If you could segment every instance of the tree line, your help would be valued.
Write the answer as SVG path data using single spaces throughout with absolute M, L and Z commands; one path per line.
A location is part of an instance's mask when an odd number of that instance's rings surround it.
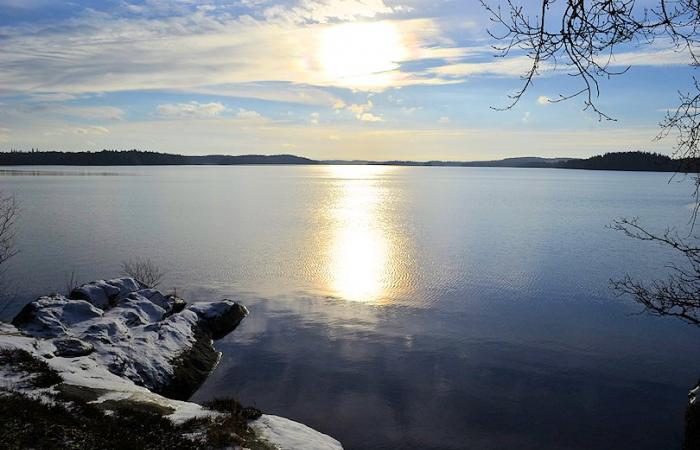
M 0 152 L 0 166 L 33 165 L 106 166 L 173 165 L 220 165 L 273 164 L 374 164 L 409 166 L 444 166 L 489 167 L 551 168 L 574 169 L 635 171 L 686 172 L 697 172 L 700 165 L 697 158 L 675 159 L 662 154 L 639 151 L 611 152 L 585 159 L 571 158 L 548 158 L 530 157 L 508 158 L 502 160 L 461 162 L 457 161 L 369 161 L 317 160 L 291 155 L 181 155 L 139 150 L 106 150 L 91 152 L 40 151 L 32 149 L 32 151 L 20 151 Z
M 127 166 L 148 165 L 221 165 L 256 164 L 313 164 L 317 162 L 306 158 L 290 155 L 182 155 L 132 149 L 123 151 L 113 150 L 71 152 L 57 151 L 20 151 L 0 152 L 0 165 L 12 166 L 17 165 L 60 165 L 83 166 L 110 166 L 123 165 Z

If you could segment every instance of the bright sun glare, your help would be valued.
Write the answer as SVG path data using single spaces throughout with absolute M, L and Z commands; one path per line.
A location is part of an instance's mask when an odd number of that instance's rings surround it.
M 332 279 L 332 290 L 340 297 L 348 300 L 373 302 L 380 301 L 385 292 L 389 266 L 389 237 L 381 225 L 386 221 L 382 215 L 382 205 L 384 198 L 378 184 L 378 179 L 387 169 L 364 166 L 331 166 L 329 174 L 336 178 L 335 184 L 340 188 L 337 200 L 332 209 L 335 223 L 335 231 L 332 246 L 332 263 L 330 268 Z
M 407 51 L 397 26 L 388 22 L 374 22 L 372 23 L 351 23 L 332 26 L 324 30 L 321 36 L 319 58 L 325 77 L 330 81 L 347 86 L 383 86 L 390 83 L 392 76 L 390 72 L 398 68 L 398 63 L 406 58 Z

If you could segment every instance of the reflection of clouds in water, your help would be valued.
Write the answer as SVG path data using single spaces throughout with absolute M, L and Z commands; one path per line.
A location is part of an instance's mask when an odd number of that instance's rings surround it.
M 523 328 L 530 328 L 535 321 L 524 311 L 495 310 L 491 316 L 475 311 L 458 313 L 398 308 L 381 308 L 320 298 L 246 300 L 252 312 L 239 329 L 216 344 L 224 356 L 218 368 L 195 397 L 196 401 L 230 394 L 267 412 L 292 417 L 339 439 L 349 448 L 463 448 L 468 444 L 473 448 L 543 448 L 541 438 L 555 430 L 564 430 L 551 443 L 552 447 L 581 448 L 610 445 L 610 437 L 649 448 L 639 437 L 635 427 L 619 427 L 621 418 L 628 417 L 654 429 L 676 426 L 672 417 L 660 425 L 652 403 L 640 394 L 657 374 L 643 375 L 637 358 L 610 363 L 610 355 L 593 356 L 585 349 L 585 359 L 569 347 L 564 349 L 523 338 Z M 654 383 L 654 394 L 669 404 L 683 388 Z M 601 434 L 585 435 L 572 424 L 583 424 Z M 628 379 L 632 366 L 636 372 L 635 382 Z M 575 311 L 582 322 L 586 319 L 583 311 Z M 555 311 L 550 318 L 553 322 L 562 311 Z M 536 323 L 548 324 L 541 317 Z M 534 338 L 543 339 L 539 330 Z M 591 323 L 601 322 L 598 316 Z
M 360 334 L 372 333 L 380 323 L 377 306 L 357 304 L 350 308 L 345 301 L 338 299 L 305 295 L 268 297 L 264 298 L 252 293 L 236 292 L 231 288 L 211 285 L 212 286 L 191 286 L 181 292 L 178 288 L 178 295 L 194 302 L 201 301 L 211 301 L 227 298 L 242 302 L 249 309 L 250 313 L 235 332 L 225 339 L 234 339 L 239 344 L 250 344 L 260 341 L 267 332 L 271 318 L 288 317 L 295 326 L 316 327 L 323 331 L 324 339 L 334 340 L 348 332 Z

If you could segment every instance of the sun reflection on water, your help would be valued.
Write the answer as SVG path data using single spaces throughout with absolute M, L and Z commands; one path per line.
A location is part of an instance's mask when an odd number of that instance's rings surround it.
M 391 284 L 391 266 L 392 236 L 387 227 L 388 217 L 386 203 L 389 199 L 381 184 L 381 177 L 391 169 L 387 167 L 377 166 L 329 166 L 330 175 L 335 179 L 337 190 L 331 212 L 332 227 L 331 240 L 329 244 L 330 258 L 329 269 L 330 289 L 334 296 L 348 300 L 381 304 L 385 301 Z

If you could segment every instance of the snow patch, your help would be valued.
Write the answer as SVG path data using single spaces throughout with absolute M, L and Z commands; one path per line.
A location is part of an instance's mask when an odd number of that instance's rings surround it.
M 15 318 L 12 325 L 0 323 L 0 349 L 21 349 L 44 361 L 61 376 L 65 388 L 74 387 L 91 392 L 98 397 L 89 403 L 122 402 L 145 403 L 160 407 L 176 425 L 194 418 L 217 416 L 223 414 L 205 408 L 195 403 L 167 398 L 154 392 L 172 382 L 178 361 L 195 347 L 202 333 L 215 339 L 231 332 L 248 312 L 244 306 L 231 300 L 187 305 L 180 299 L 149 288 L 130 277 L 89 283 L 74 290 L 69 298 L 59 295 L 41 297 L 27 305 Z M 304 425 L 278 416 L 264 415 L 249 423 L 259 436 L 281 450 L 326 450 L 343 449 L 338 441 Z M 32 388 L 25 374 L 16 373 L 10 368 L 0 366 L 0 393 L 13 391 L 52 401 L 48 394 L 56 388 Z
M 262 415 L 260 418 L 250 422 L 250 426 L 253 428 L 257 435 L 276 447 L 280 450 L 342 450 L 342 446 L 340 442 L 307 426 L 282 417 L 271 415 Z

